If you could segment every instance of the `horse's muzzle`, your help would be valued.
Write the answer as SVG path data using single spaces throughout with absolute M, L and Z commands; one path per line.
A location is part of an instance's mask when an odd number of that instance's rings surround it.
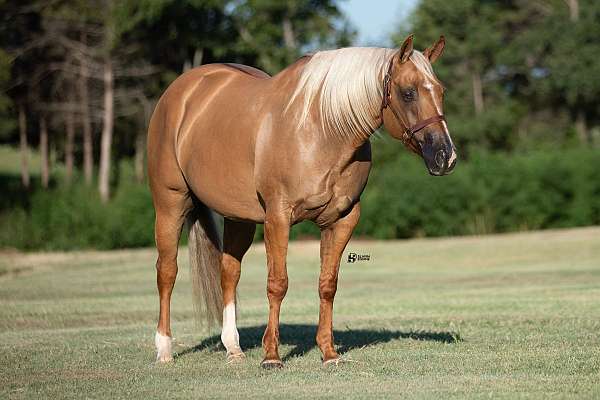
M 451 173 L 456 164 L 457 159 L 455 150 L 451 143 L 442 143 L 438 145 L 423 146 L 423 158 L 430 174 L 434 176 L 442 176 Z

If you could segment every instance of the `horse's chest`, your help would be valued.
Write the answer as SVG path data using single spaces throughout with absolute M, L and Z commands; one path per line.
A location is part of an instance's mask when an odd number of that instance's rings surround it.
M 320 226 L 327 226 L 338 220 L 342 216 L 359 200 L 367 181 L 371 163 L 370 158 L 365 160 L 354 160 L 342 170 L 332 172 L 324 189 L 306 198 L 296 209 L 294 214 L 297 221 L 307 219 L 315 221 Z

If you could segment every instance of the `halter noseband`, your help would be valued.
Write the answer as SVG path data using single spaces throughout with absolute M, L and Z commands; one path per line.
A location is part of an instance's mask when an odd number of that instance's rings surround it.
M 395 109 L 391 105 L 391 74 L 393 63 L 393 57 L 390 61 L 383 83 L 383 97 L 381 107 L 381 119 L 383 123 L 383 111 L 389 107 L 397 120 L 405 129 L 402 138 L 402 140 L 405 144 L 410 143 L 412 148 L 413 147 L 411 142 L 414 137 L 414 134 L 420 131 L 430 125 L 438 122 L 445 121 L 445 117 L 443 114 L 434 116 L 420 121 L 411 126 L 403 122 L 403 120 Z

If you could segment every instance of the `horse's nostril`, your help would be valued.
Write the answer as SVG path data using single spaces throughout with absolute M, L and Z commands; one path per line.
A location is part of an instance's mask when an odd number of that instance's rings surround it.
M 444 150 L 440 150 L 436 153 L 435 157 L 435 161 L 436 165 L 440 168 L 444 168 L 446 164 L 446 153 Z

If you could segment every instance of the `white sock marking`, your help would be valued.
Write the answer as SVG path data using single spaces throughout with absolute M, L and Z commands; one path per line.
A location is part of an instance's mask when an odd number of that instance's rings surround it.
M 228 354 L 236 354 L 242 352 L 239 343 L 239 334 L 236 325 L 236 318 L 235 303 L 229 303 L 224 307 L 223 312 L 223 325 L 221 337 L 221 340 L 224 345 L 226 349 Z
M 172 338 L 161 334 L 157 330 L 155 337 L 155 344 L 157 352 L 157 361 L 162 362 L 168 362 L 173 360 L 172 353 Z

